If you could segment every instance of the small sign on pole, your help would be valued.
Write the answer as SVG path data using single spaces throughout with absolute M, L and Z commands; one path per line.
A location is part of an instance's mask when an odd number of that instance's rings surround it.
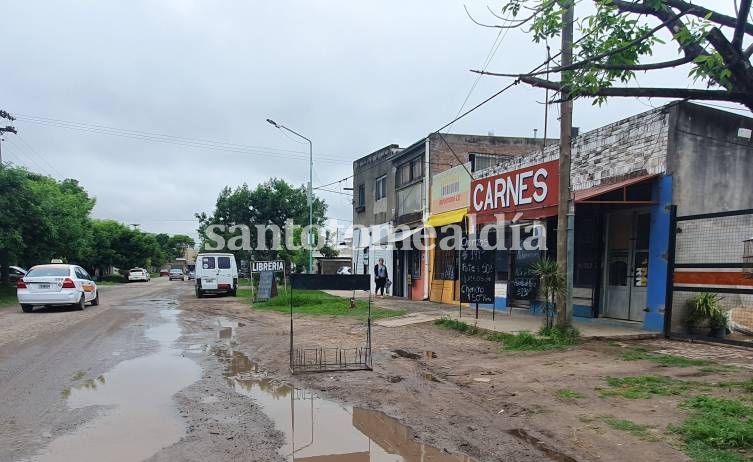
M 252 273 L 269 271 L 274 272 L 286 272 L 285 260 L 275 260 L 273 261 L 255 261 L 251 262 L 251 271 Z
M 273 296 L 275 291 L 274 288 L 275 284 L 274 271 L 265 271 L 260 273 L 259 286 L 256 295 L 255 301 L 265 301 L 270 300 Z

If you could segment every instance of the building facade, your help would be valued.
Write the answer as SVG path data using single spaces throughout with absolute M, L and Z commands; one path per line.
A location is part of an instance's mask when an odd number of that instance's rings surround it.
M 424 233 L 424 225 L 431 218 L 432 178 L 458 166 L 463 168 L 469 181 L 472 171 L 485 169 L 500 164 L 510 158 L 527 153 L 544 145 L 543 139 L 432 133 L 404 149 L 394 145 L 387 146 L 354 162 L 353 260 L 356 274 L 370 273 L 378 258 L 384 258 L 390 275 L 393 295 L 418 300 L 429 299 L 434 271 L 433 253 L 422 250 L 435 237 Z M 442 213 L 441 209 L 435 209 L 437 214 Z
M 649 331 L 663 328 L 667 288 L 670 233 L 670 205 L 677 205 L 678 214 L 694 214 L 753 208 L 753 189 L 745 185 L 753 170 L 753 151 L 749 139 L 741 139 L 739 135 L 753 128 L 753 120 L 739 115 L 679 101 L 576 136 L 572 148 L 572 197 L 575 203 L 573 290 L 574 316 L 604 317 L 641 323 Z M 517 231 L 524 238 L 543 229 L 546 250 L 512 249 L 497 250 L 497 306 L 515 306 L 536 311 L 537 282 L 528 269 L 531 263 L 544 256 L 556 258 L 555 242 L 558 195 L 558 146 L 550 146 L 477 173 L 471 184 L 468 212 L 475 215 L 477 223 L 493 222 L 500 213 L 508 219 L 520 213 L 520 222 L 506 229 L 505 243 L 512 242 Z M 678 249 L 682 258 L 692 258 L 689 250 Z M 530 228 L 527 235 L 525 229 L 530 223 L 540 226 Z

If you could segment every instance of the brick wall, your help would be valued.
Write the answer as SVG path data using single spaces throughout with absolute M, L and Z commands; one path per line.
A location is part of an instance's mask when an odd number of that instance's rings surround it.
M 524 155 L 536 149 L 541 149 L 543 139 L 516 137 L 481 136 L 473 135 L 451 134 L 443 134 L 441 137 L 435 133 L 430 135 L 430 154 L 431 158 L 430 171 L 430 176 L 432 176 L 469 161 L 469 154 L 476 153 L 497 155 L 501 157 L 501 162 L 511 156 L 519 156 Z M 550 138 L 549 143 L 556 144 L 556 140 Z M 452 146 L 452 151 L 448 145 Z M 453 150 L 457 156 L 453 154 Z

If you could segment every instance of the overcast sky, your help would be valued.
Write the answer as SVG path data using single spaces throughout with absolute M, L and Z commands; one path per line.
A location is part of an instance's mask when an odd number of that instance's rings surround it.
M 1 108 L 19 116 L 15 124 L 21 136 L 7 135 L 2 145 L 3 159 L 58 178 L 75 177 L 97 200 L 94 216 L 139 224 L 144 231 L 195 234 L 194 212 L 211 212 L 218 193 L 225 185 L 256 184 L 274 175 L 300 186 L 308 181 L 308 146 L 288 138 L 264 121 L 271 117 L 314 140 L 314 186 L 351 176 L 353 160 L 392 142 L 407 146 L 454 118 L 477 77 L 467 70 L 481 68 L 498 36 L 498 31 L 473 25 L 463 10 L 464 2 L 479 20 L 493 21 L 485 6 L 494 2 L 444 0 L 298 1 L 289 0 L 223 1 L 166 0 L 156 1 L 1 1 L 4 44 Z M 519 85 L 452 127 L 454 133 L 532 136 L 535 128 L 543 135 L 543 91 Z M 543 61 L 546 51 L 516 30 L 504 35 L 489 65 L 490 71 L 525 71 Z M 665 103 L 616 98 L 600 108 L 587 101 L 576 103 L 574 124 L 588 130 Z M 329 217 L 348 220 L 352 217 L 350 196 L 319 192 L 329 205 Z M 466 108 L 484 99 L 510 81 L 486 76 L 473 90 Z M 550 112 L 550 134 L 557 136 L 556 107 Z M 686 69 L 670 76 L 685 86 Z M 210 141 L 197 146 L 195 139 Z

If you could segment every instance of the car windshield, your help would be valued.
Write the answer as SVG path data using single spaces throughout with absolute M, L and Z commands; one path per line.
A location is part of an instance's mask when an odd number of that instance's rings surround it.
M 170 270 L 170 273 L 174 274 L 178 274 L 182 273 L 182 271 L 178 269 L 172 269 L 174 270 Z
M 139 269 L 133 269 L 129 271 L 132 273 L 140 273 L 144 271 L 140 269 Z
M 70 272 L 69 268 L 65 267 L 37 267 L 31 269 L 26 276 L 29 277 L 43 277 L 56 276 L 60 277 L 65 276 L 69 276 Z

